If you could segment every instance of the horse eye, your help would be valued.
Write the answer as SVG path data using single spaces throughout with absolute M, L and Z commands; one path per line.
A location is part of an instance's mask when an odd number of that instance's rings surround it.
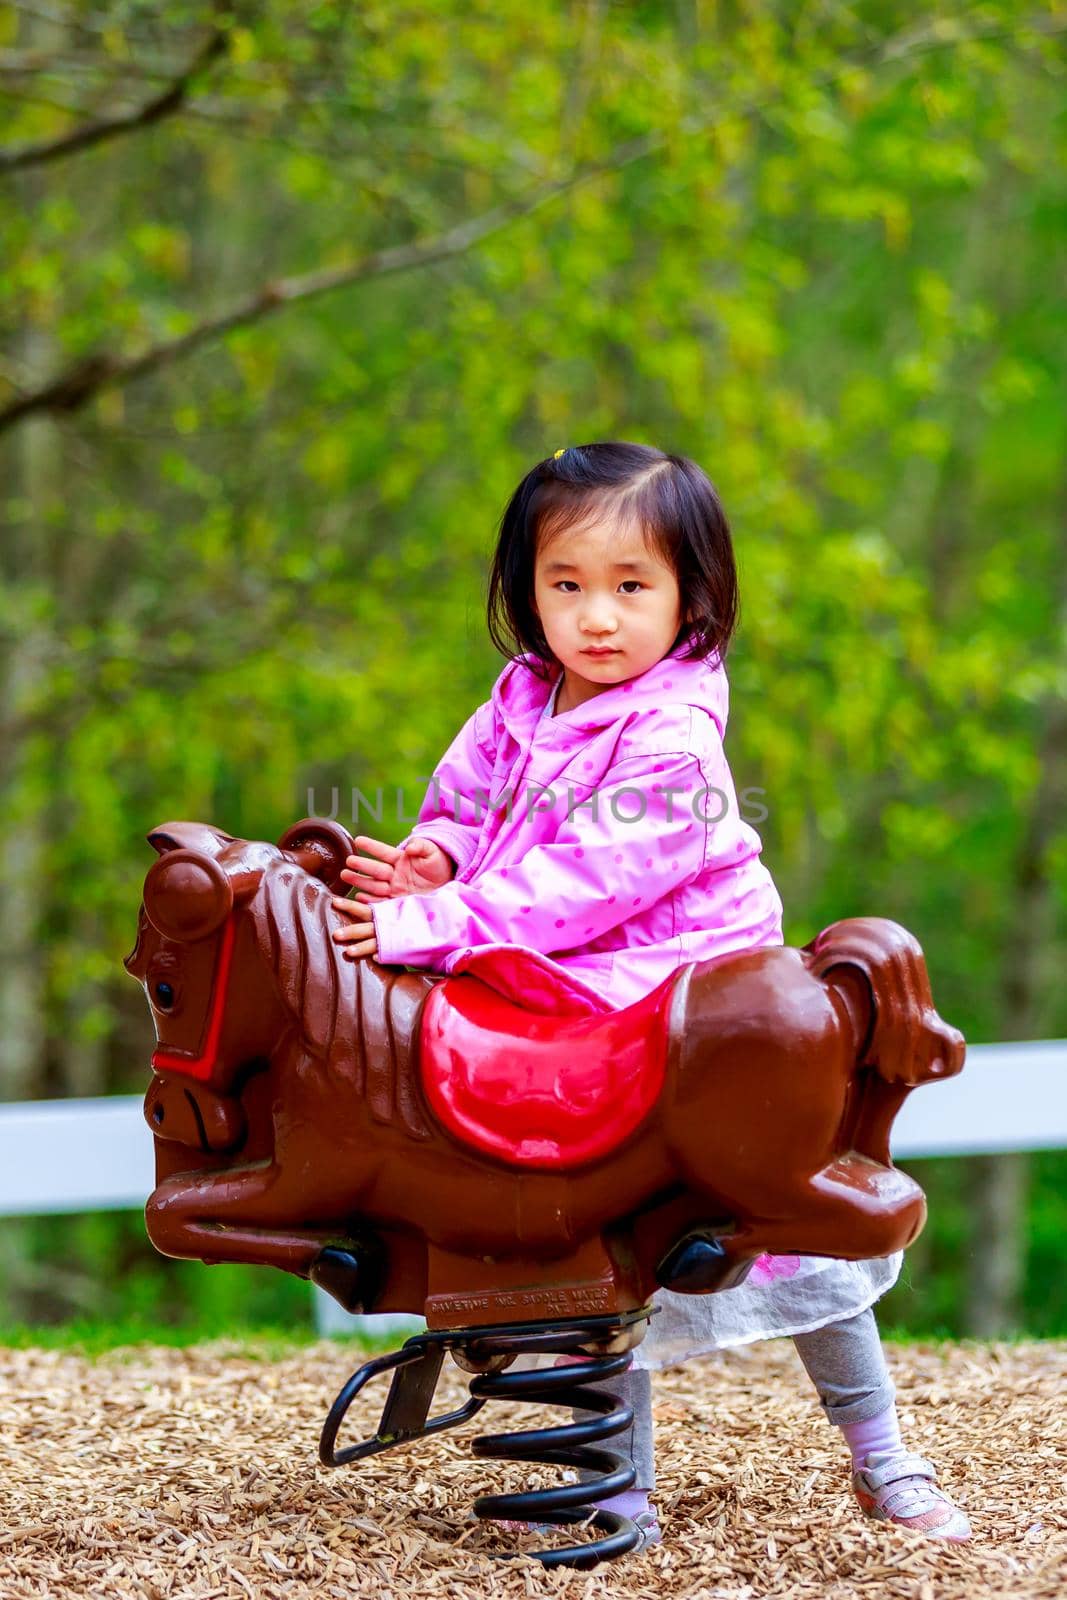
M 155 986 L 155 996 L 157 1005 L 162 1009 L 170 1009 L 174 1002 L 174 990 L 171 984 L 164 982 L 158 982 Z

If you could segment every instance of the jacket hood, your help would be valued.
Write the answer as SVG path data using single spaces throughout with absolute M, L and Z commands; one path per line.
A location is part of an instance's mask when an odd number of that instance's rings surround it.
M 720 738 L 724 737 L 728 714 L 728 683 L 725 667 L 716 650 L 706 657 L 682 660 L 681 653 L 689 647 L 694 635 L 689 634 L 665 657 L 637 677 L 604 690 L 573 709 L 559 713 L 551 720 L 565 730 L 590 737 L 638 712 L 661 708 L 668 701 L 696 706 L 710 713 L 718 727 Z M 551 695 L 561 669 L 529 652 L 510 660 L 494 686 L 492 700 L 507 729 L 521 745 L 527 742 Z M 539 677 L 533 668 L 550 666 L 547 676 Z

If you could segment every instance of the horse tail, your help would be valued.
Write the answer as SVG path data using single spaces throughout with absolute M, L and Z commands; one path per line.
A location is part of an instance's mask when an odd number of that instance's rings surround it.
M 965 1046 L 962 1034 L 939 1016 L 933 1003 L 924 956 L 918 941 L 905 928 L 887 918 L 863 917 L 842 920 L 827 927 L 804 949 L 810 970 L 822 980 L 836 967 L 859 969 L 868 982 L 870 1009 L 866 1038 L 858 1043 L 857 1066 L 870 1066 L 884 1081 L 909 1087 L 957 1073 L 963 1065 Z

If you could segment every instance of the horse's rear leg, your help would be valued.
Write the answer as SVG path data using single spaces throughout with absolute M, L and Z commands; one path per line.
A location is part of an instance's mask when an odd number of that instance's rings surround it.
M 683 1292 L 712 1292 L 741 1282 L 748 1264 L 760 1254 L 810 1254 L 858 1260 L 886 1256 L 909 1245 L 920 1232 L 927 1212 L 923 1192 L 907 1174 L 851 1154 L 830 1163 L 796 1193 L 795 1203 L 779 1202 L 784 1213 L 772 1218 L 754 1218 L 716 1236 L 709 1230 L 693 1230 L 663 1260 L 658 1275 L 663 1286 Z
M 769 1219 L 753 1219 L 724 1241 L 728 1253 L 752 1249 L 784 1254 L 812 1254 L 859 1260 L 889 1255 L 913 1242 L 925 1222 L 926 1206 L 923 1191 L 906 1173 L 851 1153 L 828 1164 L 798 1194 L 788 1214 Z

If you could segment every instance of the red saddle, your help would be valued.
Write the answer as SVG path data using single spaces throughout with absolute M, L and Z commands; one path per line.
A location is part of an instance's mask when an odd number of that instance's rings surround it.
M 420 1036 L 420 1072 L 424 1092 L 435 1117 L 460 1142 L 523 1169 L 568 1170 L 607 1156 L 636 1130 L 659 1098 L 664 1080 L 668 1042 L 668 1011 L 676 975 L 672 975 L 648 996 L 626 1009 L 603 1012 L 562 980 L 554 985 L 547 964 L 510 948 L 482 953 L 467 962 L 463 976 L 448 977 L 432 988 L 424 1005 Z M 515 981 L 527 973 L 529 989 Z M 522 1006 L 508 997 L 521 991 Z

